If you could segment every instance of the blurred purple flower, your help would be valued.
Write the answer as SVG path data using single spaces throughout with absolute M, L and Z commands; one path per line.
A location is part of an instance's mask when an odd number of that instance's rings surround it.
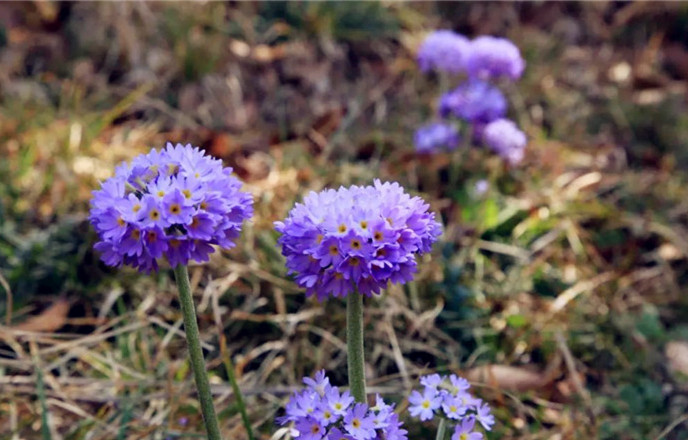
M 520 130 L 513 121 L 505 119 L 498 119 L 486 125 L 483 134 L 483 140 L 492 150 L 501 156 L 512 165 L 520 163 L 524 156 L 525 147 L 527 143 L 527 139 L 525 133 Z
M 470 42 L 466 37 L 449 30 L 438 30 L 431 33 L 424 41 L 420 47 L 418 53 L 417 58 L 421 71 L 426 72 L 433 70 L 437 70 L 455 74 L 465 71 L 470 49 Z
M 439 122 L 430 124 L 420 127 L 416 132 L 414 138 L 415 147 L 418 153 L 433 153 L 444 149 L 451 150 L 456 149 L 460 141 L 460 137 L 457 129 L 454 125 L 446 123 Z
M 439 112 L 442 117 L 446 117 L 452 115 L 472 123 L 487 123 L 502 117 L 506 114 L 507 104 L 505 97 L 500 90 L 484 81 L 478 80 L 471 80 L 462 84 L 452 91 L 445 93 L 440 99 Z
M 470 52 L 466 66 L 468 72 L 470 76 L 483 79 L 502 77 L 503 76 L 515 80 L 520 78 L 525 68 L 525 63 L 517 46 L 507 39 L 489 36 L 480 36 L 471 41 L 470 46 Z

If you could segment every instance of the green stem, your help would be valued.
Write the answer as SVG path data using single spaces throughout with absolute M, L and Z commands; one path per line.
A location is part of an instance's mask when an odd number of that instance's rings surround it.
M 445 436 L 446 428 L 446 420 L 442 418 L 439 423 L 436 436 L 436 440 L 444 440 Z
M 191 363 L 194 374 L 199 399 L 208 437 L 209 440 L 221 440 L 219 427 L 213 404 L 213 400 L 210 388 L 208 377 L 206 372 L 203 354 L 200 343 L 200 339 L 195 310 L 189 280 L 187 268 L 183 265 L 177 265 L 174 270 L 180 297 L 184 321 L 184 324 Z
M 356 291 L 354 291 L 347 296 L 347 351 L 348 375 L 350 390 L 355 400 L 362 403 L 366 403 L 365 378 L 364 353 L 363 344 L 363 327 L 362 310 L 363 296 Z

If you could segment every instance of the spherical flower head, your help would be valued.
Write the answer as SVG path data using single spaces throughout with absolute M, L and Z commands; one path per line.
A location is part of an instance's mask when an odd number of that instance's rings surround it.
M 486 125 L 483 134 L 483 140 L 494 152 L 501 156 L 512 165 L 520 163 L 524 156 L 525 147 L 527 143 L 527 139 L 525 133 L 518 129 L 515 123 L 506 119 L 498 119 Z
M 525 62 L 518 48 L 508 39 L 489 36 L 480 36 L 471 41 L 469 54 L 467 58 L 466 67 L 468 74 L 472 77 L 487 79 L 491 78 L 506 77 L 512 80 L 516 80 L 521 77 L 525 68 Z
M 286 406 L 284 416 L 277 419 L 278 423 L 283 424 L 290 423 L 294 430 L 294 434 L 298 439 L 317 440 L 325 438 L 329 440 L 371 440 L 376 439 L 399 440 L 407 440 L 407 431 L 403 429 L 397 415 L 393 410 L 393 406 L 385 403 L 379 395 L 376 399 L 376 404 L 373 408 L 363 403 L 354 404 L 354 400 L 348 391 L 341 393 L 338 387 L 330 385 L 329 380 L 323 372 L 319 372 L 314 379 L 304 377 L 304 382 L 309 386 L 306 390 L 292 394 Z M 318 392 L 319 385 L 326 385 L 326 391 L 322 394 Z
M 275 227 L 282 235 L 279 240 L 288 270 L 294 274 L 296 282 L 306 289 L 307 296 L 316 295 L 320 300 L 330 296 L 343 297 L 356 292 L 366 295 L 377 294 L 390 283 L 404 283 L 412 280 L 416 269 L 416 256 L 428 252 L 441 233 L 441 226 L 435 219 L 435 214 L 427 211 L 429 207 L 420 197 L 410 197 L 398 183 L 383 183 L 376 179 L 373 186 L 355 186 L 310 193 L 302 203 L 297 203 L 283 222 L 276 222 Z
M 443 71 L 448 73 L 457 74 L 465 71 L 471 47 L 470 41 L 464 36 L 449 30 L 437 30 L 428 35 L 418 50 L 417 59 L 421 71 L 426 72 L 433 70 Z
M 432 153 L 443 150 L 452 150 L 456 149 L 460 141 L 460 137 L 457 128 L 453 125 L 448 123 L 438 122 L 422 126 L 416 132 L 414 136 L 414 143 L 416 148 L 416 152 L 423 154 Z
M 507 106 L 507 102 L 504 96 L 500 90 L 486 82 L 481 80 L 473 79 L 462 84 L 452 91 L 445 93 L 440 99 L 439 112 L 442 117 L 446 117 L 450 115 L 460 118 L 472 123 L 487 123 L 502 117 L 506 114 Z
M 241 182 L 231 174 L 232 170 L 222 166 L 222 162 L 207 155 L 197 147 L 168 144 L 165 149 L 151 151 L 147 154 L 136 157 L 131 163 L 118 166 L 113 177 L 103 182 L 100 190 L 95 191 L 91 203 L 90 220 L 101 239 L 95 246 L 103 261 L 109 266 L 130 265 L 146 272 L 158 269 L 160 259 L 166 259 L 171 266 L 185 265 L 190 261 L 207 261 L 214 245 L 224 248 L 232 248 L 244 221 L 253 214 L 252 196 L 240 190 Z

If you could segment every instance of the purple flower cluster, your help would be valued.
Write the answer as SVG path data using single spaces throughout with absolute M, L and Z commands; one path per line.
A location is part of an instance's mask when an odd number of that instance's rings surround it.
M 519 49 L 510 40 L 491 36 L 481 36 L 474 39 L 471 43 L 471 47 L 470 52 L 467 58 L 466 69 L 468 73 L 471 77 L 482 78 L 493 78 L 504 77 L 514 80 L 519 79 L 522 75 L 525 68 L 525 62 L 521 56 Z
M 520 79 L 525 67 L 525 63 L 518 48 L 508 39 L 489 36 L 480 36 L 471 41 L 464 36 L 449 30 L 437 30 L 428 35 L 419 48 L 417 58 L 420 69 L 424 72 L 436 70 L 454 74 L 465 73 L 474 78 L 491 78 L 506 77 L 512 80 Z
M 100 190 L 95 191 L 91 204 L 90 220 L 101 239 L 95 246 L 105 263 L 112 266 L 127 264 L 146 272 L 158 269 L 158 259 L 165 257 L 171 266 L 186 265 L 189 260 L 207 261 L 214 245 L 231 249 L 240 232 L 243 221 L 252 215 L 252 197 L 248 193 L 240 191 L 241 182 L 231 174 L 232 168 L 223 168 L 221 161 L 205 155 L 203 151 L 190 145 L 168 144 L 165 149 L 151 151 L 134 159 L 131 164 L 124 163 L 116 168 L 115 176 L 103 182 Z
M 363 403 L 356 403 L 348 391 L 341 392 L 337 387 L 331 385 L 324 371 L 320 371 L 312 378 L 303 378 L 307 388 L 292 395 L 285 409 L 285 415 L 276 420 L 281 424 L 293 423 L 292 435 L 300 440 L 407 440 L 407 431 L 401 428 L 402 424 L 393 409 L 393 405 L 387 405 L 378 394 L 375 406 L 371 407 Z
M 486 123 L 502 117 L 506 114 L 507 104 L 505 97 L 499 89 L 482 80 L 470 80 L 460 85 L 454 90 L 446 93 L 440 98 L 439 110 L 441 117 L 446 117 L 451 115 L 472 123 Z
M 497 119 L 486 125 L 483 132 L 483 138 L 485 142 L 491 149 L 504 158 L 512 165 L 519 163 L 523 158 L 527 139 L 524 133 L 520 131 L 514 122 L 506 119 Z
M 460 137 L 457 128 L 453 125 L 448 123 L 439 122 L 429 124 L 419 128 L 416 132 L 414 139 L 417 153 L 432 153 L 438 150 L 444 149 L 449 150 L 453 150 L 457 148 L 460 141 Z
M 436 152 L 446 148 L 446 141 L 442 141 L 442 136 L 449 137 L 447 130 L 442 131 L 439 127 L 453 127 L 452 139 L 459 137 L 458 130 L 447 119 L 456 118 L 465 125 L 472 124 L 473 140 L 488 146 L 513 166 L 523 160 L 526 137 L 512 122 L 508 129 L 501 123 L 496 125 L 502 128 L 485 131 L 493 121 L 502 121 L 507 112 L 507 101 L 502 92 L 487 81 L 505 78 L 514 81 L 521 77 L 526 66 L 518 48 L 510 40 L 489 36 L 481 36 L 469 41 L 466 37 L 448 30 L 438 30 L 428 36 L 419 49 L 418 58 L 420 69 L 425 72 L 434 69 L 454 74 L 464 73 L 467 79 L 456 88 L 444 93 L 440 98 L 438 108 L 439 117 L 446 121 L 426 125 L 417 130 L 415 136 L 416 151 L 420 153 Z M 499 133 L 507 137 L 500 139 Z
M 450 30 L 437 30 L 429 35 L 422 44 L 419 49 L 417 57 L 420 69 L 424 72 L 435 70 L 444 71 L 450 73 L 457 74 L 466 70 L 471 44 L 467 38 Z
M 441 226 L 435 219 L 435 214 L 428 211 L 428 206 L 421 198 L 408 195 L 398 183 L 383 183 L 376 179 L 373 186 L 330 189 L 318 193 L 312 192 L 293 208 L 285 221 L 275 223 L 276 230 L 282 234 L 279 240 L 288 270 L 296 275 L 296 283 L 305 288 L 308 296 L 315 294 L 320 300 L 329 296 L 343 297 L 356 292 L 366 295 L 377 294 L 390 283 L 404 283 L 410 281 L 416 271 L 416 255 L 428 252 L 441 233 Z
M 418 418 L 422 421 L 427 421 L 432 419 L 436 416 L 444 418 L 456 424 L 452 440 L 480 440 L 484 437 L 482 433 L 473 431 L 477 420 L 487 432 L 491 430 L 495 422 L 489 406 L 480 399 L 475 397 L 469 392 L 470 386 L 467 380 L 453 374 L 447 377 L 436 374 L 421 377 L 420 382 L 424 388 L 422 392 L 414 390 L 409 397 L 409 411 L 412 416 Z

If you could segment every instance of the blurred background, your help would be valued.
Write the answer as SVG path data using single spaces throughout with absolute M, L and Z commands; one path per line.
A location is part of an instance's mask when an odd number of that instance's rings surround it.
M 684 3 L 468 3 L 326 2 L 110 3 L 4 2 L 0 4 L 0 287 L 0 439 L 157 439 L 202 438 L 203 431 L 181 331 L 183 323 L 170 270 L 146 277 L 130 269 L 107 269 L 92 251 L 95 235 L 86 219 L 91 191 L 112 174 L 116 164 L 169 141 L 197 144 L 232 167 L 255 197 L 256 215 L 233 251 L 215 253 L 209 264 L 190 268 L 222 430 L 228 438 L 246 438 L 225 373 L 230 355 L 248 402 L 249 416 L 261 438 L 268 439 L 277 429 L 273 420 L 301 377 L 324 367 L 338 385 L 346 382 L 343 302 L 307 300 L 287 275 L 272 226 L 310 189 L 394 179 L 430 202 L 446 229 L 431 258 L 422 260 L 416 281 L 366 302 L 366 351 L 371 389 L 406 407 L 405 399 L 420 373 L 453 371 L 468 375 L 499 420 L 489 439 L 688 439 L 688 113 L 688 5 Z M 525 161 L 513 168 L 481 148 L 460 155 L 416 155 L 412 132 L 433 116 L 441 89 L 438 76 L 419 73 L 414 53 L 429 31 L 448 28 L 472 37 L 485 34 L 509 37 L 527 61 L 524 77 L 506 90 L 512 117 L 528 135 Z M 434 429 L 405 417 L 410 439 L 434 435 Z

